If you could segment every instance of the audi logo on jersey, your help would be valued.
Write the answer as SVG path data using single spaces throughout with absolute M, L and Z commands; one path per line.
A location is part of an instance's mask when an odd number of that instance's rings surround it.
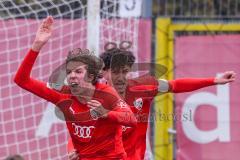
M 92 132 L 95 127 L 93 126 L 81 126 L 74 123 L 72 123 L 72 125 L 74 129 L 75 133 L 74 131 L 74 135 L 78 136 L 78 137 L 86 139 L 87 138 L 91 138 L 91 136 Z

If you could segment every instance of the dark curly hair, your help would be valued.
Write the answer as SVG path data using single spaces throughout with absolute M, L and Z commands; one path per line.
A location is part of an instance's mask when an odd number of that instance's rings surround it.
M 105 66 L 104 66 L 103 70 L 107 70 L 111 68 L 112 69 L 118 69 L 126 65 L 130 67 L 134 64 L 135 60 L 135 57 L 132 52 L 127 50 L 127 49 L 131 47 L 132 43 L 128 41 L 122 41 L 119 46 L 118 48 L 117 45 L 117 44 L 113 42 L 109 42 L 105 44 L 104 48 L 105 50 L 100 56 L 100 57 L 104 62 Z

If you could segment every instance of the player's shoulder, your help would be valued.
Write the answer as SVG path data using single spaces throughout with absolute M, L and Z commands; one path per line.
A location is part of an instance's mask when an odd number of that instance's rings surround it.
M 105 90 L 103 89 L 109 88 L 109 85 L 107 84 L 97 82 L 95 85 L 96 89 L 101 90 Z
M 121 99 L 119 95 L 117 93 L 114 88 L 108 85 L 104 84 L 96 84 L 96 88 L 94 96 L 95 100 L 96 99 L 100 102 L 102 103 L 105 108 L 112 108 L 114 105 L 115 104 Z
M 109 104 L 113 103 L 118 100 L 121 99 L 120 97 L 114 88 L 108 85 L 104 84 L 96 84 L 96 88 L 94 96 L 99 99 L 99 98 L 104 100 L 105 103 L 109 103 Z
M 96 85 L 96 89 L 100 91 L 109 93 L 116 94 L 117 93 L 115 89 L 111 86 L 107 84 L 97 83 Z

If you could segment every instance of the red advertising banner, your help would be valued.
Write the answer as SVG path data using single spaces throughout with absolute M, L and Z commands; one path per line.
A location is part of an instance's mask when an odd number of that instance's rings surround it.
M 239 108 L 240 101 L 239 78 L 237 77 L 235 82 L 230 84 L 214 86 L 187 93 L 175 94 L 176 105 L 175 112 L 176 114 L 181 115 L 181 119 L 176 121 L 177 135 L 177 160 L 234 160 L 239 159 L 240 143 L 240 115 L 240 106 Z M 225 71 L 234 70 L 239 77 L 240 71 L 240 58 L 239 54 L 240 48 L 240 35 L 220 35 L 218 36 L 196 36 L 180 37 L 176 38 L 175 59 L 175 79 L 185 77 L 213 77 L 218 76 Z

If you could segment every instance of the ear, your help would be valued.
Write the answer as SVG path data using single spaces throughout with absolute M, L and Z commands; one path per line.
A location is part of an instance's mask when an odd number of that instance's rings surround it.
M 94 78 L 94 75 L 93 74 L 89 74 L 88 77 L 90 80 L 92 82 Z

